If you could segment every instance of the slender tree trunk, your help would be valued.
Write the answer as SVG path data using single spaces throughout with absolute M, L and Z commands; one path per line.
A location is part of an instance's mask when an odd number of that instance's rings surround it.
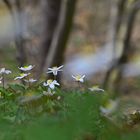
M 49 54 L 46 60 L 46 64 L 47 68 L 50 67 L 55 66 L 59 66 L 63 64 L 64 60 L 64 55 L 66 48 L 66 44 L 68 40 L 68 38 L 70 34 L 71 29 L 73 21 L 74 11 L 75 13 L 76 0 L 64 0 L 61 7 L 61 11 L 59 21 L 53 37 L 53 39 L 51 43 L 51 46 Z M 59 78 L 60 80 L 60 77 Z
M 119 0 L 118 5 L 116 19 L 116 21 L 114 25 L 114 33 L 112 38 L 112 42 L 114 43 L 112 43 L 114 51 L 113 49 L 114 54 L 113 52 L 114 55 L 116 53 L 116 49 L 117 43 L 116 45 L 118 37 L 118 33 L 119 33 L 122 22 L 125 9 L 125 7 L 127 0 Z M 116 56 L 113 60 L 111 67 L 110 67 L 105 76 L 103 83 L 103 88 L 107 89 L 108 87 L 108 85 L 110 81 L 111 75 L 117 64 Z
M 136 16 L 140 8 L 140 1 L 137 1 L 132 7 L 132 9 L 131 9 L 127 24 L 127 28 L 123 44 L 123 49 L 122 54 L 119 60 L 118 61 L 118 74 L 114 82 L 114 89 L 117 90 L 120 86 L 122 77 L 123 69 L 123 65 L 127 63 L 130 56 L 132 52 L 131 38 L 132 36 L 134 25 L 136 17 Z
M 56 28 L 56 26 L 58 22 L 61 6 L 61 4 L 62 0 L 45 0 L 47 1 L 42 3 L 44 3 L 44 9 L 45 25 L 44 33 L 43 33 L 44 35 L 42 43 L 40 50 L 40 57 L 41 57 L 40 61 L 39 68 L 37 76 L 38 78 L 40 77 L 42 72 L 43 72 L 43 69 L 45 65 L 45 61 L 48 54 L 54 33 L 54 31 Z

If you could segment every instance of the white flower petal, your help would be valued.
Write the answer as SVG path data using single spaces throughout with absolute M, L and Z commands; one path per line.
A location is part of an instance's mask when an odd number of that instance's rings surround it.
M 22 79 L 24 77 L 16 77 L 14 80 Z
M 47 71 L 49 72 L 45 72 L 48 73 L 52 73 L 52 71 Z
M 53 82 L 54 84 L 59 86 L 60 85 L 55 79 Z
M 52 89 L 56 88 L 55 87 L 53 83 L 52 83 L 48 86 Z
M 52 71 L 53 69 L 52 68 L 48 68 L 48 70 Z
M 59 70 L 65 66 L 63 65 L 62 65 L 57 68 Z
M 10 74 L 12 72 L 9 70 L 5 70 L 6 75 L 7 74 Z
M 45 82 L 44 81 L 43 86 L 47 86 L 49 85 Z
M 84 75 L 80 78 L 84 79 L 85 77 L 85 75 Z
M 83 83 L 85 81 L 82 79 L 82 78 L 78 80 Z
M 76 79 L 76 77 L 72 75 L 72 78 Z

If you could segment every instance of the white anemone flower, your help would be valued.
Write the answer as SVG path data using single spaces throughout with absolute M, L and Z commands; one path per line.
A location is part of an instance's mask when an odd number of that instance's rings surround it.
M 34 65 L 30 65 L 28 66 L 20 67 L 19 69 L 22 71 L 28 71 L 32 70 L 35 66 Z
M 91 91 L 100 92 L 104 92 L 104 90 L 100 88 L 99 87 L 97 84 L 96 86 L 92 86 L 92 87 L 88 89 Z
M 117 108 L 119 103 L 118 100 L 111 100 L 111 99 L 107 102 L 108 103 L 104 105 L 106 106 L 100 106 L 100 110 L 103 115 L 107 116 L 113 113 Z
M 9 70 L 4 69 L 6 68 L 1 68 L 0 70 L 0 74 L 8 74 L 13 73 Z
M 83 83 L 84 81 L 85 75 L 79 75 L 73 76 L 72 74 L 72 78 L 73 78 L 78 82 L 79 82 Z
M 36 79 L 31 78 L 28 80 L 23 80 L 28 83 L 33 83 L 37 81 Z
M 17 77 L 13 80 L 22 79 L 28 76 L 29 75 L 31 74 L 29 73 L 21 73 L 20 76 Z
M 48 86 L 50 89 L 54 89 L 56 84 L 58 87 L 60 85 L 56 80 L 48 79 L 50 80 L 46 80 L 48 81 L 43 83 L 44 86 Z
M 63 65 L 62 65 L 58 67 L 57 66 L 50 68 L 47 69 L 50 70 L 46 73 L 53 73 L 54 77 L 55 76 L 57 75 L 59 71 L 64 71 L 62 69 Z

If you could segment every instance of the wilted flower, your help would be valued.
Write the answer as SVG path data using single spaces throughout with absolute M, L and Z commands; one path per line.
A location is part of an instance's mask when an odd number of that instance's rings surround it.
M 63 66 L 64 65 L 57 67 L 57 66 L 50 68 L 47 69 L 50 70 L 46 73 L 53 73 L 54 77 L 55 76 L 57 75 L 59 71 L 64 71 L 61 69 Z
M 118 100 L 111 100 L 111 99 L 107 102 L 108 103 L 104 105 L 106 106 L 102 106 L 101 105 L 100 110 L 103 115 L 109 115 L 114 112 L 117 108 L 118 106 L 118 102 L 119 104 Z
M 93 87 L 89 88 L 90 91 L 103 92 L 104 92 L 104 90 L 100 88 L 98 87 L 100 86 L 91 86 Z
M 22 71 L 29 71 L 33 69 L 35 67 L 33 65 L 29 65 L 29 66 L 20 67 L 19 69 Z
M 21 73 L 20 76 L 17 77 L 13 80 L 22 79 L 28 76 L 30 73 L 25 74 L 27 73 Z
M 12 72 L 9 70 L 4 69 L 6 68 L 1 68 L 0 73 L 1 74 L 10 74 Z
M 23 80 L 28 83 L 33 83 L 37 81 L 36 79 L 31 78 L 28 80 Z
M 48 86 L 50 89 L 54 89 L 56 84 L 58 87 L 60 85 L 56 80 L 48 79 L 50 80 L 46 80 L 48 81 L 43 83 L 44 86 Z
M 79 75 L 73 76 L 72 74 L 72 78 L 73 78 L 78 82 L 82 82 L 83 84 L 85 76 L 86 75 Z

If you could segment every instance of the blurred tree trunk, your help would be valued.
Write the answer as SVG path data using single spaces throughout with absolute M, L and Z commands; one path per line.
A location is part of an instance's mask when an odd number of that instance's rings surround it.
M 112 35 L 112 40 L 113 44 L 112 42 L 113 47 L 113 51 L 114 53 L 113 52 L 114 56 L 116 52 L 117 41 L 118 37 L 118 33 L 119 33 L 123 18 L 124 13 L 127 0 L 119 0 L 118 3 L 117 9 L 117 13 L 115 22 L 114 27 L 114 33 Z M 108 85 L 110 81 L 111 75 L 116 66 L 117 61 L 115 56 L 112 57 L 114 57 L 112 61 L 112 65 L 108 70 L 106 73 L 103 83 L 103 88 L 106 89 L 108 88 Z
M 43 35 L 43 39 L 40 50 L 40 61 L 38 69 L 39 69 L 37 75 L 38 79 L 41 76 L 43 69 L 45 65 L 45 61 L 48 54 L 49 53 L 50 45 L 51 44 L 54 33 L 54 31 L 58 22 L 60 12 L 61 4 L 62 0 L 45 0 L 47 1 L 43 1 L 44 7 L 44 15 L 43 15 L 45 19 L 45 27 Z
M 14 27 L 14 31 L 15 43 L 17 50 L 17 61 L 19 62 L 19 66 L 23 66 L 25 64 L 26 60 L 25 48 L 24 45 L 25 43 L 23 35 L 23 25 L 24 27 L 23 22 L 24 24 L 23 17 L 23 8 L 21 4 L 21 0 L 15 0 L 14 3 L 14 4 L 9 0 L 3 0 L 3 1 L 6 5 L 8 9 L 11 14 L 13 22 Z
M 63 64 L 64 60 L 64 56 L 66 48 L 66 44 L 68 40 L 68 38 L 70 34 L 71 29 L 73 21 L 74 11 L 75 13 L 76 0 L 64 0 L 62 3 L 61 7 L 61 11 L 60 16 L 57 27 L 54 34 L 53 39 L 51 43 L 50 51 L 48 56 L 46 60 L 46 64 L 47 68 L 50 67 L 55 66 L 59 66 Z M 59 79 L 60 81 L 60 76 Z
M 23 33 L 25 32 L 23 31 L 24 25 L 24 21 L 25 23 L 24 18 L 24 8 L 22 6 L 21 0 L 15 0 L 15 6 L 16 10 L 15 15 L 15 21 L 17 18 L 17 25 L 15 22 L 15 28 L 16 32 L 15 41 L 17 48 L 17 59 L 19 63 L 19 66 L 21 66 L 25 65 L 26 61 L 26 57 L 25 46 L 25 41 Z
M 135 2 L 131 9 L 127 24 L 127 28 L 123 44 L 123 49 L 122 54 L 118 61 L 117 66 L 118 72 L 117 76 L 114 81 L 114 89 L 117 90 L 118 88 L 118 91 L 121 83 L 121 82 L 123 70 L 123 65 L 127 63 L 129 59 L 129 58 L 132 54 L 132 50 L 133 50 L 131 42 L 131 39 L 133 30 L 136 17 L 137 14 L 140 8 L 140 1 L 136 1 L 138 2 Z

